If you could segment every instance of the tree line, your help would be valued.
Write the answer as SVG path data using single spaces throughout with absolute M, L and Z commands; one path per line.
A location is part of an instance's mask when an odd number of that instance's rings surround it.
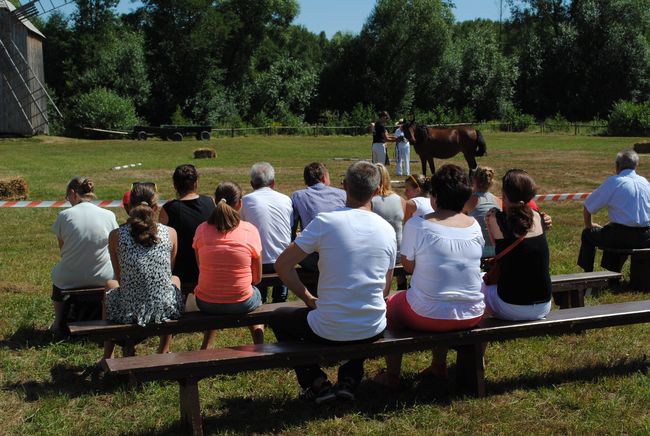
M 228 127 L 317 124 L 334 125 L 368 124 L 378 110 L 431 123 L 488 120 L 520 121 L 548 119 L 586 121 L 633 113 L 641 127 L 650 130 L 650 18 L 650 0 L 507 0 L 511 18 L 502 23 L 486 20 L 456 22 L 450 0 L 378 0 L 359 33 L 316 34 L 293 22 L 299 11 L 297 0 L 145 0 L 133 13 L 117 14 L 117 0 L 76 0 L 76 10 L 68 16 L 56 12 L 38 24 L 46 36 L 44 51 L 46 83 L 65 113 L 64 129 L 84 124 L 107 128 L 124 127 L 138 123 L 194 123 Z

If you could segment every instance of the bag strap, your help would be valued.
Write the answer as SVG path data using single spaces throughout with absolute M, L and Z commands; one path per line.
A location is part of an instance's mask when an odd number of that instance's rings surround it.
M 518 245 L 522 242 L 526 235 L 527 234 L 525 234 L 521 236 L 504 250 L 494 257 L 494 262 L 498 261 L 500 259 L 514 249 Z

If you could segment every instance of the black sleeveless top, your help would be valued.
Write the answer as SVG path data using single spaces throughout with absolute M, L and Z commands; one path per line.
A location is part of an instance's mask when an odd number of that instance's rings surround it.
M 178 249 L 173 274 L 178 276 L 182 283 L 192 283 L 197 282 L 199 273 L 195 255 L 192 245 L 195 232 L 198 225 L 207 220 L 214 210 L 214 203 L 211 197 L 200 195 L 198 198 L 190 200 L 173 200 L 164 204 L 163 208 L 167 213 L 169 220 L 167 225 L 175 229 L 177 233 L 178 241 Z
M 551 281 L 549 269 L 549 251 L 545 232 L 538 236 L 524 239 L 517 247 L 500 259 L 501 273 L 498 283 L 497 292 L 503 302 L 516 305 L 529 305 L 548 302 L 551 298 Z M 504 235 L 504 239 L 496 239 L 495 244 L 496 255 L 500 253 L 513 243 L 517 239 L 508 226 L 505 212 L 497 212 L 496 217 L 499 227 Z
M 384 132 L 386 132 L 386 129 L 383 123 L 379 121 L 375 123 L 373 133 L 373 143 L 385 143 L 385 137 Z

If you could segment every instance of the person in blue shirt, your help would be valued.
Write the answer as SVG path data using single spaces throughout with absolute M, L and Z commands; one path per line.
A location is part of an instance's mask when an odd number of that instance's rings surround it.
M 647 179 L 637 174 L 636 170 L 639 162 L 638 154 L 629 148 L 618 153 L 616 157 L 616 175 L 610 177 L 584 201 L 584 223 L 585 227 L 582 233 L 582 240 L 577 264 L 587 272 L 593 271 L 596 247 L 627 249 L 650 248 L 650 184 Z M 607 270 L 620 272 L 627 256 L 605 250 L 602 257 L 601 266 Z M 601 226 L 593 221 L 593 214 L 606 207 L 608 210 L 609 224 Z

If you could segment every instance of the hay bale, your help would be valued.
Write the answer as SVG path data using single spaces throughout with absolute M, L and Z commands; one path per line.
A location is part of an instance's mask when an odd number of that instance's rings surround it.
M 0 200 L 7 200 L 12 201 L 23 200 L 27 199 L 29 192 L 28 184 L 24 178 L 20 177 L 14 177 L 16 178 L 0 179 Z
M 208 158 L 216 158 L 217 154 L 216 155 L 216 150 L 212 148 L 201 148 L 194 150 L 194 157 L 195 159 Z
M 634 146 L 634 150 L 638 153 L 650 153 L 650 142 L 643 142 L 641 143 L 636 143 Z

